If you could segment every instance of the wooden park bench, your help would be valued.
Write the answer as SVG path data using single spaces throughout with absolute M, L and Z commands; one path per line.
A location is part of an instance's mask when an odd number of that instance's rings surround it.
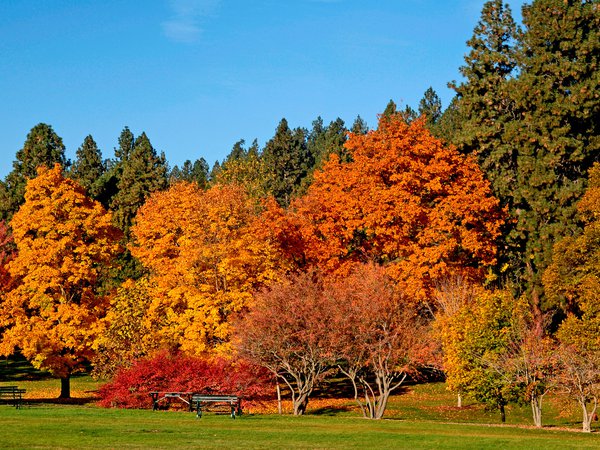
M 233 419 L 242 414 L 241 402 L 241 398 L 236 396 L 224 395 L 210 395 L 194 394 L 192 397 L 192 401 L 196 408 L 197 416 L 199 419 L 202 415 L 202 411 L 207 405 L 212 404 L 230 407 L 230 414 L 232 419 Z
M 0 386 L 0 401 L 5 403 L 12 404 L 15 408 L 19 409 L 21 407 L 23 395 L 26 393 L 26 389 L 20 389 L 16 386 Z
M 158 410 L 160 406 L 160 402 L 166 402 L 168 406 L 172 400 L 180 401 L 187 404 L 190 412 L 196 411 L 198 419 L 200 418 L 204 409 L 209 405 L 221 406 L 226 406 L 232 418 L 242 414 L 241 397 L 230 395 L 208 395 L 192 392 L 167 392 L 153 391 L 149 393 L 153 402 L 153 410 Z

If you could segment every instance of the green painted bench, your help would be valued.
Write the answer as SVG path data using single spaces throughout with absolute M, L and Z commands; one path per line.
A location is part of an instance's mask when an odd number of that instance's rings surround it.
M 212 404 L 230 407 L 230 417 L 233 419 L 242 414 L 241 400 L 238 396 L 220 395 L 208 395 L 194 394 L 191 398 L 192 402 L 196 407 L 197 416 L 199 419 L 202 415 L 202 411 L 207 405 Z
M 23 395 L 26 393 L 26 389 L 21 389 L 16 386 L 0 386 L 0 402 L 8 403 L 12 405 L 17 409 L 21 408 Z
M 190 412 L 196 411 L 198 419 L 202 416 L 202 412 L 210 405 L 221 406 L 227 407 L 232 419 L 242 414 L 241 398 L 233 395 L 208 395 L 192 392 L 169 392 L 153 391 L 148 394 L 151 396 L 153 404 L 153 410 L 158 410 L 161 402 L 165 402 L 168 406 L 172 400 L 180 401 L 188 405 Z

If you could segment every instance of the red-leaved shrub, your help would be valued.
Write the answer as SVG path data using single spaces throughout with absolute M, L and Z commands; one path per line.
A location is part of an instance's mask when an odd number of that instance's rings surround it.
M 99 391 L 101 398 L 100 405 L 104 407 L 139 408 L 151 408 L 152 404 L 149 391 L 192 392 L 206 394 L 238 395 L 246 401 L 257 402 L 269 397 L 273 390 L 272 376 L 264 369 L 242 360 L 236 361 L 221 359 L 205 359 L 178 354 L 173 354 L 163 351 L 151 357 L 138 360 L 130 368 L 119 371 L 112 381 L 102 386 Z

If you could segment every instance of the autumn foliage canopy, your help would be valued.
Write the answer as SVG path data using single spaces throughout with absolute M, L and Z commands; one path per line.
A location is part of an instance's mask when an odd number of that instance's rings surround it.
M 18 286 L 7 294 L 0 311 L 0 326 L 5 328 L 0 349 L 4 354 L 11 354 L 16 347 L 38 367 L 45 369 L 62 378 L 67 377 L 93 355 L 92 347 L 98 333 L 98 321 L 106 312 L 108 301 L 98 290 L 100 281 L 119 250 L 120 232 L 111 225 L 112 216 L 98 203 L 87 197 L 79 185 L 63 176 L 61 166 L 57 165 L 51 169 L 40 168 L 37 177 L 28 182 L 25 197 L 25 203 L 13 217 L 11 224 L 18 254 L 8 265 L 11 276 L 20 280 Z
M 267 242 L 257 240 L 253 231 L 255 216 L 252 202 L 241 187 L 233 185 L 215 186 L 205 192 L 195 183 L 180 182 L 165 191 L 154 194 L 139 211 L 132 231 L 134 240 L 131 251 L 150 272 L 152 300 L 145 315 L 149 327 L 158 334 L 163 345 L 179 348 L 193 354 L 222 353 L 230 351 L 230 316 L 244 309 L 250 304 L 253 291 L 277 276 L 277 256 Z
M 304 238 L 303 252 L 306 260 L 335 276 L 344 277 L 358 264 L 370 261 L 386 266 L 388 272 L 412 299 L 422 301 L 430 294 L 432 283 L 454 273 L 462 273 L 471 278 L 480 278 L 485 267 L 495 263 L 496 243 L 503 220 L 503 213 L 480 169 L 472 158 L 464 156 L 432 136 L 425 126 L 424 120 L 416 120 L 407 125 L 400 114 L 381 117 L 378 129 L 363 135 L 350 134 L 346 145 L 353 161 L 344 164 L 333 154 L 322 170 L 315 173 L 314 180 L 307 193 L 292 204 L 289 220 Z

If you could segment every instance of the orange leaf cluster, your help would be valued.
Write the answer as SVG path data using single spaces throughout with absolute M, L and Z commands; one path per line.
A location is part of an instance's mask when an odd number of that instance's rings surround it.
M 28 181 L 24 204 L 14 216 L 11 223 L 18 254 L 8 265 L 11 275 L 20 279 L 20 284 L 6 296 L 0 315 L 0 326 L 5 328 L 0 351 L 9 355 L 16 347 L 38 367 L 46 369 L 64 378 L 77 369 L 82 360 L 91 356 L 93 342 L 98 332 L 98 321 L 106 312 L 107 303 L 105 298 L 97 294 L 97 287 L 103 271 L 110 266 L 119 249 L 120 232 L 112 226 L 112 216 L 98 203 L 88 198 L 82 187 L 73 181 L 63 177 L 60 164 L 51 169 L 40 168 L 38 177 Z
M 193 354 L 229 352 L 230 316 L 245 309 L 251 301 L 253 290 L 276 277 L 279 265 L 274 250 L 268 242 L 256 238 L 254 204 L 241 187 L 233 185 L 215 186 L 207 191 L 201 190 L 196 184 L 181 182 L 163 192 L 155 193 L 139 211 L 133 228 L 134 244 L 130 250 L 150 271 L 154 287 L 147 317 L 150 326 L 158 333 L 165 344 L 176 346 Z
M 489 184 L 473 159 L 462 155 L 432 136 L 426 128 L 423 119 L 407 124 L 399 114 L 380 118 L 379 128 L 364 135 L 351 134 L 346 144 L 352 158 L 350 163 L 342 163 L 334 154 L 321 171 L 315 173 L 314 180 L 306 195 L 293 203 L 287 219 L 290 226 L 298 228 L 304 242 L 302 250 L 307 261 L 336 276 L 345 277 L 356 264 L 371 261 L 386 265 L 388 272 L 410 296 L 417 300 L 424 300 L 430 293 L 434 282 L 453 273 L 463 273 L 470 277 L 482 276 L 482 268 L 495 263 L 496 251 L 495 241 L 499 234 L 504 216 L 497 199 L 492 196 Z

